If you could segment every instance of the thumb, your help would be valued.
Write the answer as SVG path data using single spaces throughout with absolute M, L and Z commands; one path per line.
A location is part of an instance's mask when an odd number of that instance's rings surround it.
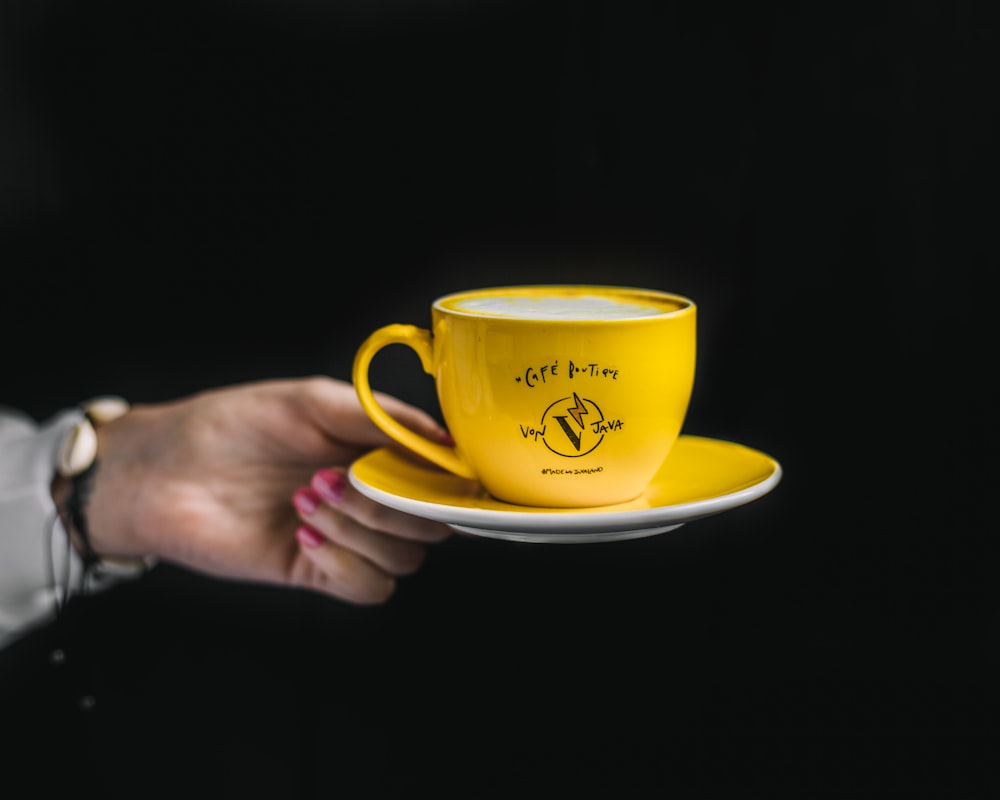
M 317 426 L 332 438 L 348 444 L 366 446 L 380 446 L 392 444 L 393 440 L 375 425 L 362 407 L 353 384 L 325 377 L 310 378 L 303 399 L 307 406 L 307 411 Z M 386 413 L 407 428 L 432 441 L 451 446 L 454 442 L 446 430 L 426 411 L 387 393 L 374 392 L 375 398 Z

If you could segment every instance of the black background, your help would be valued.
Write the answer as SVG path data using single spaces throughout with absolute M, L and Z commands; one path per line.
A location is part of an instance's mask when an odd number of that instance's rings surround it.
M 72 605 L 65 624 L 40 630 L 0 657 L 2 721 L 11 770 L 45 787 L 226 797 L 402 796 L 410 789 L 463 792 L 709 796 L 765 790 L 772 795 L 983 797 L 995 786 L 997 621 L 987 505 L 996 476 L 991 301 L 981 280 L 995 268 L 996 17 L 986 3 L 758 4 L 447 2 L 53 3 L 19 1 L 0 10 L 0 330 L 4 344 L 0 399 L 40 418 L 101 392 L 152 402 L 239 380 L 321 373 L 347 379 L 355 347 L 384 322 L 428 323 L 430 302 L 445 291 L 499 283 L 588 282 L 651 286 L 687 294 L 699 303 L 699 372 L 685 432 L 736 440 L 774 455 L 786 471 L 779 487 L 756 503 L 651 539 L 592 546 L 526 545 L 453 537 L 383 607 L 359 609 L 303 593 L 217 582 L 163 563 L 143 579 Z M 413 358 L 387 353 L 377 367 L 377 385 L 435 411 L 432 389 Z M 68 654 L 62 666 L 47 661 L 56 644 Z

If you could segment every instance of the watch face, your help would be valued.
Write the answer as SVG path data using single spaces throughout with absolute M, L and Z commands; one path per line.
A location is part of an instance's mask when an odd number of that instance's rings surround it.
M 110 395 L 95 398 L 83 405 L 83 418 L 73 426 L 64 438 L 59 449 L 56 466 L 58 473 L 64 477 L 72 477 L 91 467 L 97 457 L 97 440 L 96 427 L 114 420 L 128 412 L 130 405 L 124 398 Z
M 97 434 L 92 422 L 85 417 L 71 428 L 63 439 L 57 458 L 57 471 L 61 476 L 69 478 L 77 476 L 92 466 L 97 456 Z

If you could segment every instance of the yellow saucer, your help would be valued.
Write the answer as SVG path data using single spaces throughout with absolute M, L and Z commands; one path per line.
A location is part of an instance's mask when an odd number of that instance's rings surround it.
M 681 525 L 749 503 L 768 493 L 779 483 L 782 473 L 780 464 L 770 456 L 740 444 L 705 437 L 681 435 L 649 487 L 640 497 L 623 504 L 577 509 L 533 507 L 510 504 L 491 498 L 476 481 L 467 480 L 430 466 L 418 464 L 385 447 L 374 451 L 355 461 L 348 474 L 352 484 L 364 495 L 386 506 L 418 516 L 444 522 L 456 530 L 483 537 L 530 542 L 582 543 L 637 538 L 666 532 Z

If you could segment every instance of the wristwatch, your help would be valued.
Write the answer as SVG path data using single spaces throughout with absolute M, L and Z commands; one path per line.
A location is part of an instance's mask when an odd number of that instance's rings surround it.
M 56 461 L 57 478 L 53 487 L 53 495 L 64 519 L 64 524 L 82 557 L 86 568 L 92 569 L 101 577 L 121 576 L 126 577 L 140 574 L 157 562 L 153 557 L 122 558 L 102 556 L 94 552 L 90 544 L 85 512 L 90 490 L 90 482 L 98 463 L 98 443 L 97 428 L 122 416 L 130 410 L 130 404 L 121 397 L 110 395 L 94 398 L 82 404 L 83 418 L 68 431 L 60 445 Z

